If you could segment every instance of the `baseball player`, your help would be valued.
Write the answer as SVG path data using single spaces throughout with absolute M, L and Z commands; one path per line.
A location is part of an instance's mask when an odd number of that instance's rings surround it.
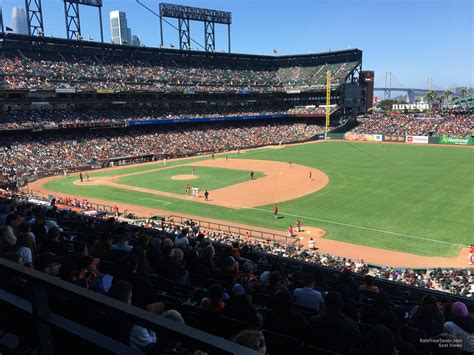
M 251 180 L 255 179 L 254 178 L 254 173 L 252 170 L 250 174 Z
M 314 250 L 316 249 L 315 244 L 315 242 L 313 238 L 310 238 L 309 242 L 308 243 L 308 247 L 310 250 Z
M 190 186 L 188 183 L 186 186 L 186 195 L 190 196 Z
M 301 222 L 298 218 L 296 221 L 296 230 L 297 232 L 301 232 Z
M 292 225 L 289 225 L 288 232 L 288 237 L 292 237 L 294 234 L 293 228 Z
M 277 219 L 278 217 L 278 205 L 276 202 L 274 205 L 274 219 Z
M 312 180 L 312 172 L 310 169 L 309 174 L 309 179 Z
M 206 189 L 204 195 L 205 197 L 205 201 L 208 201 L 209 193 Z
M 79 175 L 81 183 L 83 182 L 83 176 L 81 172 L 80 173 Z
M 196 196 L 197 197 L 199 197 L 199 189 L 197 186 L 195 190 Z
M 192 174 L 194 177 L 195 173 L 195 169 L 196 168 L 192 167 Z

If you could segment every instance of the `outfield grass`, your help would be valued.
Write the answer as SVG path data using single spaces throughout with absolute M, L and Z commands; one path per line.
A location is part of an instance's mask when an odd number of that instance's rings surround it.
M 128 191 L 106 186 L 78 186 L 71 183 L 78 178 L 72 177 L 49 182 L 45 185 L 47 189 L 67 194 L 72 193 L 95 198 L 167 210 L 180 213 L 220 219 L 269 228 L 284 230 L 299 217 L 304 225 L 311 225 L 325 229 L 327 238 L 369 246 L 431 256 L 453 256 L 457 254 L 461 245 L 467 245 L 473 242 L 474 218 L 474 149 L 428 146 L 411 146 L 403 144 L 370 144 L 351 142 L 325 142 L 327 143 L 292 146 L 277 150 L 255 150 L 228 157 L 237 158 L 288 161 L 322 170 L 329 176 L 330 182 L 324 189 L 304 197 L 280 204 L 280 212 L 285 218 L 273 220 L 271 205 L 250 209 L 236 210 L 160 196 L 160 202 L 146 199 L 147 194 Z M 114 170 L 112 175 L 155 169 L 159 164 Z M 100 176 L 107 176 L 106 172 L 100 172 Z
M 185 195 L 185 190 L 186 184 L 199 187 L 200 191 L 217 189 L 236 184 L 241 182 L 250 180 L 250 171 L 238 170 L 232 169 L 195 166 L 195 172 L 198 177 L 197 179 L 181 180 L 172 180 L 171 177 L 178 175 L 190 175 L 192 171 L 192 166 L 183 166 L 169 169 L 159 169 L 161 170 L 141 174 L 122 177 L 117 180 L 117 183 L 132 186 L 173 193 Z M 259 178 L 265 175 L 263 173 L 254 171 L 254 178 Z

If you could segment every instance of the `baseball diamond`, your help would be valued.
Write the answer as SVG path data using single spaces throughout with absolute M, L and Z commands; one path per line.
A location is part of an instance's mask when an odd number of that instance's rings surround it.
M 60 193 L 132 205 L 136 211 L 142 207 L 250 225 L 282 231 L 299 218 L 306 227 L 324 230 L 323 240 L 331 240 L 429 257 L 440 257 L 445 266 L 465 265 L 470 233 L 474 225 L 470 217 L 474 182 L 470 162 L 474 157 L 472 149 L 454 149 L 438 146 L 401 146 L 393 144 L 376 144 L 353 142 L 330 142 L 251 150 L 239 153 L 229 153 L 227 161 L 219 154 L 215 160 L 205 157 L 172 161 L 165 167 L 160 163 L 150 163 L 133 167 L 117 168 L 90 173 L 90 181 L 79 184 L 76 175 L 36 181 L 29 188 L 51 193 Z M 203 185 L 197 179 L 190 182 L 210 191 L 210 201 L 185 197 L 184 182 L 170 180 L 170 176 L 190 170 L 188 166 L 194 166 L 199 174 L 205 173 L 209 182 Z M 410 261 L 396 259 L 389 253 L 387 259 L 377 257 L 378 262 L 396 266 L 407 265 Z M 279 202 L 281 219 L 271 219 L 273 202 Z M 142 198 L 151 194 L 160 195 L 159 200 L 166 201 L 166 208 L 158 202 Z M 433 266 L 440 260 L 427 258 L 416 265 Z M 260 176 L 254 181 L 243 181 L 252 169 Z M 303 243 L 310 239 L 312 233 L 301 233 Z M 365 254 L 364 259 L 371 260 L 376 254 Z M 311 181 L 308 177 L 308 169 L 314 173 Z M 242 171 L 242 179 L 234 173 Z M 455 176 L 457 183 L 449 183 Z M 291 168 L 287 161 L 295 162 Z M 332 252 L 338 253 L 337 247 Z

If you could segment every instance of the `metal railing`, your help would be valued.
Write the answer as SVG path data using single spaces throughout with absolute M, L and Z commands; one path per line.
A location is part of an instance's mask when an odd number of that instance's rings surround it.
M 291 237 L 287 235 L 273 233 L 256 229 L 248 228 L 217 222 L 207 221 L 176 215 L 170 215 L 165 219 L 169 222 L 177 223 L 181 225 L 185 225 L 185 222 L 191 220 L 204 229 L 214 231 L 238 234 L 250 238 L 266 241 L 270 240 L 274 242 L 279 242 L 283 240 L 286 244 L 290 244 L 292 245 L 300 243 L 300 238 L 293 236 Z
M 66 294 L 75 298 L 82 304 L 88 304 L 112 312 L 117 315 L 149 329 L 156 329 L 163 338 L 170 337 L 181 341 L 187 346 L 205 351 L 211 354 L 259 354 L 252 350 L 224 339 L 174 321 L 170 320 L 103 295 L 72 284 L 38 271 L 27 268 L 19 264 L 0 258 L 0 273 L 4 275 L 15 276 L 27 281 L 31 286 L 32 291 L 31 300 L 24 299 L 0 288 L 0 308 L 20 311 L 31 317 L 32 321 L 24 331 L 32 329 L 34 333 L 37 350 L 40 355 L 53 354 L 55 340 L 51 330 L 56 328 L 80 338 L 98 347 L 117 354 L 142 354 L 142 353 L 121 342 L 70 319 L 65 315 L 52 312 L 49 306 L 48 301 L 52 295 Z
M 51 197 L 54 196 L 68 197 L 67 194 L 56 193 L 52 192 L 48 194 L 45 193 L 32 190 L 26 190 L 26 193 L 30 195 L 31 196 L 29 197 L 34 196 L 33 198 L 47 202 L 51 202 Z M 113 206 L 88 201 L 89 210 L 93 210 L 107 212 L 113 213 Z M 81 208 L 76 206 L 71 205 L 67 205 L 68 207 L 75 208 Z

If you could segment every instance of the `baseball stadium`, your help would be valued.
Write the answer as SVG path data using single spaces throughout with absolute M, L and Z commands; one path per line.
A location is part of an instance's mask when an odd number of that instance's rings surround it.
M 384 87 L 385 100 L 377 102 L 374 70 L 366 69 L 363 48 L 304 54 L 239 54 L 231 52 L 231 12 L 160 3 L 158 14 L 138 0 L 137 5 L 160 19 L 161 45 L 157 48 L 134 44 L 128 27 L 128 41 L 121 41 L 124 12 L 110 11 L 112 43 L 103 41 L 102 0 L 64 1 L 67 39 L 44 35 L 41 0 L 26 1 L 25 34 L 3 25 L 0 34 L 0 145 L 2 176 L 0 195 L 0 300 L 0 353 L 178 354 L 202 353 L 219 354 L 466 354 L 474 352 L 474 125 L 474 98 L 467 88 L 452 88 L 440 97 L 432 88 L 416 99 L 418 89 L 406 89 L 408 104 L 390 98 L 392 85 Z M 81 34 L 79 8 L 99 9 L 101 41 L 85 40 Z M 167 19 L 178 20 L 179 48 L 164 46 L 162 26 L 170 23 Z M 189 22 L 204 23 L 204 50 L 196 50 Z M 215 24 L 227 26 L 228 51 L 216 51 Z

